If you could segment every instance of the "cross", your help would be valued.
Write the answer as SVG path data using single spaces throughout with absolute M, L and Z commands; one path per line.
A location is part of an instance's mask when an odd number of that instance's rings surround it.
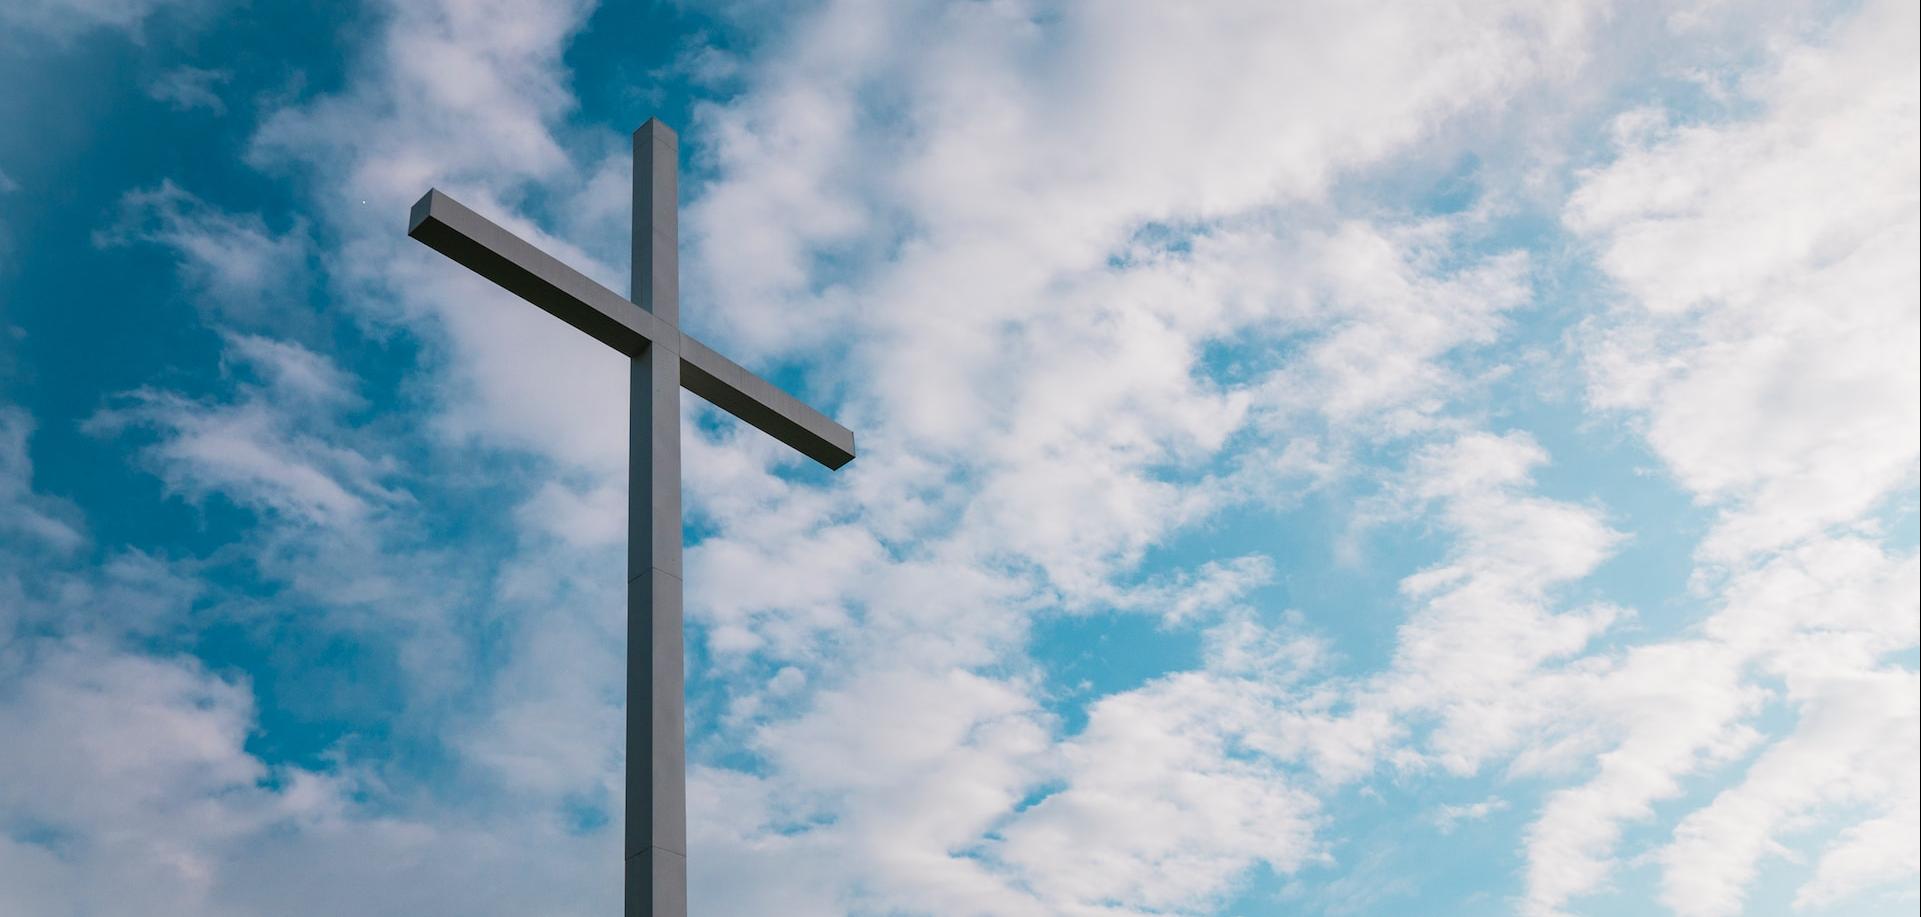
M 633 134 L 632 300 L 623 298 L 437 190 L 429 190 L 412 208 L 407 234 L 630 358 L 625 894 L 625 917 L 683 917 L 687 912 L 679 389 L 688 389 L 829 468 L 836 469 L 855 458 L 853 433 L 678 329 L 677 139 L 673 130 L 651 118 Z

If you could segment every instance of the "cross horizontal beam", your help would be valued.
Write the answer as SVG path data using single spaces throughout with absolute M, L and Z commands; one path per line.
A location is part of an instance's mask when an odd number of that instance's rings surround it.
M 854 434 L 761 377 L 731 361 L 669 323 L 568 266 L 436 189 L 428 191 L 412 208 L 407 234 L 616 350 L 633 358 L 655 344 L 679 353 L 683 387 L 832 470 L 855 458 Z

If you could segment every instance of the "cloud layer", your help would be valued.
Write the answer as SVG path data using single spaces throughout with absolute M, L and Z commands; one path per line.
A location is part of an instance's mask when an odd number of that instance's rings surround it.
M 807 394 L 861 434 L 862 458 L 830 477 L 689 398 L 685 422 L 691 684 L 690 866 L 700 913 L 1166 914 L 1399 908 L 1393 887 L 1354 891 L 1356 826 L 1384 792 L 1419 795 L 1389 856 L 1499 830 L 1513 865 L 1468 906 L 1557 915 L 1609 893 L 1690 916 L 1741 913 L 1773 860 L 1801 861 L 1792 900 L 1811 914 L 1911 903 L 1918 866 L 1917 562 L 1912 534 L 1921 409 L 1917 25 L 1912 3 L 1628 16 L 1600 5 L 934 4 L 841 1 L 787 9 L 724 5 L 710 12 L 748 51 L 688 45 L 714 95 L 692 109 L 682 283 L 689 327 Z M 230 211 L 179 181 L 128 188 L 94 245 L 167 251 L 221 357 L 209 380 L 106 392 L 84 427 L 194 509 L 244 519 L 217 550 L 94 544 L 85 508 L 36 488 L 29 411 L 0 408 L 0 733 L 17 752 L 0 758 L 0 909 L 110 914 L 605 913 L 617 906 L 624 622 L 618 579 L 626 438 L 621 359 L 398 236 L 398 205 L 437 185 L 618 289 L 626 125 L 579 124 L 566 53 L 593 13 L 586 3 L 377 3 L 369 43 L 341 84 L 270 109 L 250 136 L 247 166 L 300 190 L 303 218 Z M 1673 541 L 1579 445 L 1637 459 L 1705 530 L 1664 607 L 1609 583 L 1641 543 Z M 1118 684 L 1074 685 L 1048 633 L 1068 625 L 1153 632 L 1155 671 Z M 1334 533 L 1308 557 L 1225 534 L 1240 517 Z M 168 105 L 221 109 L 212 70 L 180 69 L 148 91 Z M 1688 104 L 1636 75 L 1651 47 L 1672 58 L 1660 78 L 1705 89 Z M 146 11 L 73 8 L 58 19 L 134 27 Z M 200 638 L 225 633 L 266 661 L 235 666 Z M 1350 601 L 1294 586 L 1342 578 L 1378 587 Z M 319 731 L 311 749 L 275 751 L 289 722 Z M 1430 189 L 1468 184 L 1465 205 Z

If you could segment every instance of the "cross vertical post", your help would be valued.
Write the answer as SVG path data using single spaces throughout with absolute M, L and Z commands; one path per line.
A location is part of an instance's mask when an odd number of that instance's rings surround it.
M 687 912 L 685 786 L 682 540 L 679 455 L 680 343 L 678 334 L 661 335 L 631 359 L 629 437 L 628 624 L 625 917 L 685 917 Z M 677 268 L 677 139 L 673 131 L 652 118 L 633 135 L 632 300 L 671 328 L 678 325 Z

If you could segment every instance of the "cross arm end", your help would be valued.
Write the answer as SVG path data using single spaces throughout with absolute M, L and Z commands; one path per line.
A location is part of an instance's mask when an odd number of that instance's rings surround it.
M 437 188 L 430 188 L 422 197 L 413 204 L 410 212 L 407 233 L 410 237 L 419 238 L 416 234 L 422 224 L 430 217 L 436 197 L 445 197 Z
M 854 433 L 755 374 L 684 333 L 681 337 L 682 386 L 830 469 L 838 469 L 856 458 Z

